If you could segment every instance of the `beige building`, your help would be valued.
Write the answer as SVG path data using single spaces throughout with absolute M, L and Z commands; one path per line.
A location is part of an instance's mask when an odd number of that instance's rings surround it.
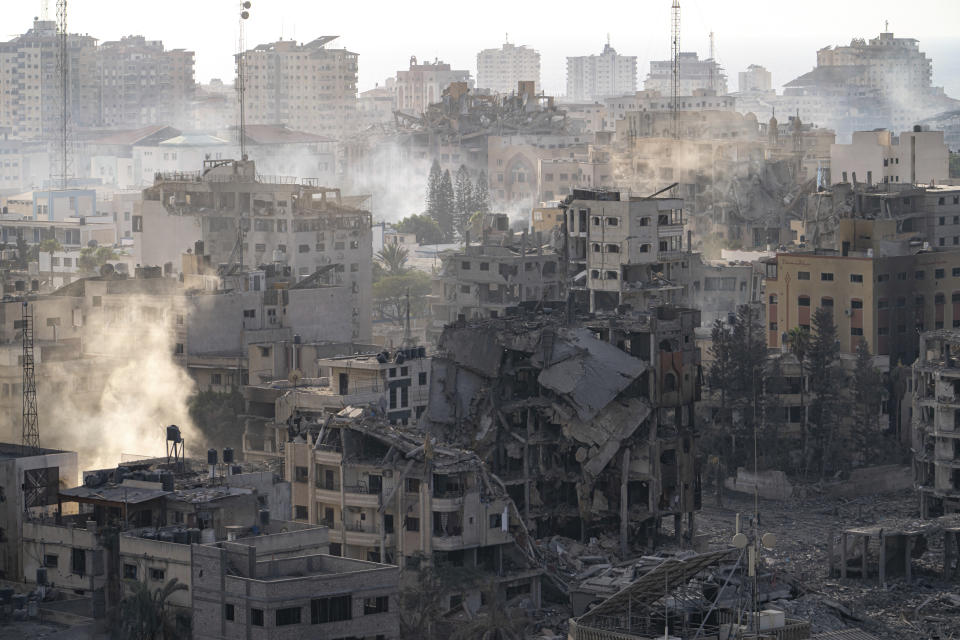
M 772 79 L 771 74 L 766 68 L 760 65 L 750 64 L 746 71 L 738 72 L 738 92 L 752 94 L 767 94 L 773 91 Z
M 351 132 L 355 125 L 357 106 L 357 54 L 344 49 L 334 49 L 326 47 L 338 36 L 323 36 L 303 45 L 289 39 L 261 45 L 242 54 L 245 77 L 247 122 L 251 124 L 282 124 L 294 129 L 339 139 Z
M 478 581 L 465 579 L 461 589 L 450 590 L 450 604 L 461 598 L 472 607 L 479 605 L 482 586 L 492 580 L 507 599 L 524 593 L 539 607 L 541 570 L 532 563 L 520 543 L 528 534 L 514 505 L 503 486 L 491 477 L 476 454 L 452 449 L 375 421 L 351 417 L 330 421 L 285 445 L 285 468 L 293 487 L 294 514 L 307 522 L 330 527 L 331 553 L 343 557 L 398 565 L 402 571 L 414 569 L 421 563 L 474 569 L 481 576 Z
M 625 56 L 618 53 L 608 42 L 600 55 L 567 57 L 567 84 L 566 99 L 572 101 L 597 101 L 608 97 L 632 93 L 636 91 L 637 83 L 637 56 Z
M 923 332 L 920 337 L 919 359 L 913 365 L 912 384 L 914 393 L 912 416 L 915 485 L 920 494 L 922 518 L 960 512 L 960 370 L 957 366 L 957 350 L 960 345 L 960 333 L 956 330 Z
M 683 200 L 675 198 L 641 198 L 617 191 L 576 190 L 564 203 L 566 211 L 567 251 L 573 290 L 586 298 L 590 311 L 611 310 L 622 304 L 630 304 L 639 310 L 679 301 L 684 292 L 679 277 L 689 267 L 690 254 L 684 238 Z
M 425 112 L 429 105 L 439 102 L 445 90 L 454 82 L 463 83 L 472 89 L 473 84 L 468 70 L 453 70 L 449 64 L 439 61 L 418 63 L 417 58 L 412 55 L 408 70 L 397 71 L 395 82 L 392 87 L 395 97 L 395 109 L 410 114 L 419 115 Z
M 516 46 L 508 42 L 498 49 L 486 49 L 477 54 L 477 89 L 488 89 L 494 93 L 509 94 L 517 91 L 518 83 L 522 81 L 530 81 L 534 83 L 535 93 L 540 93 L 540 56 L 539 52 L 526 46 Z
M 854 131 L 851 144 L 832 144 L 830 151 L 830 164 L 833 182 L 898 183 L 904 183 L 916 185 L 944 183 L 949 178 L 948 163 L 949 152 L 944 142 L 943 131 L 924 131 L 916 130 L 895 136 L 889 131 Z
M 704 89 L 712 91 L 717 95 L 724 95 L 728 93 L 727 84 L 727 77 L 719 63 L 713 59 L 700 60 L 696 52 L 680 52 L 679 57 L 680 76 L 679 81 L 679 95 L 688 96 L 693 95 L 696 90 Z M 650 71 L 644 83 L 644 89 L 648 91 L 656 91 L 665 96 L 672 96 L 673 70 L 673 60 L 652 61 L 650 63 Z

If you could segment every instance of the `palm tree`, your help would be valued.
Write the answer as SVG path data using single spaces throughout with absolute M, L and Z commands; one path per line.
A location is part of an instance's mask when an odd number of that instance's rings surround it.
M 787 339 L 791 354 L 797 359 L 800 369 L 800 376 L 801 380 L 800 389 L 801 408 L 803 416 L 801 435 L 802 443 L 801 449 L 805 469 L 808 452 L 808 426 L 805 390 L 806 385 L 805 366 L 810 344 L 810 333 L 807 327 L 795 327 L 788 332 Z
M 177 634 L 166 601 L 174 592 L 188 589 L 187 585 L 178 582 L 177 578 L 173 578 L 151 592 L 146 583 L 133 580 L 126 581 L 131 589 L 131 594 L 120 602 L 120 632 L 122 637 L 134 640 L 163 640 L 176 638 Z
M 474 618 L 463 623 L 451 636 L 452 640 L 521 640 L 524 636 L 523 629 L 525 625 L 523 620 L 511 617 L 506 603 L 496 583 L 491 583 L 484 589 L 487 611 L 478 613 Z
M 406 271 L 405 265 L 409 256 L 409 250 L 398 244 L 385 244 L 381 250 L 375 256 L 376 260 L 382 264 L 391 275 L 400 275 Z

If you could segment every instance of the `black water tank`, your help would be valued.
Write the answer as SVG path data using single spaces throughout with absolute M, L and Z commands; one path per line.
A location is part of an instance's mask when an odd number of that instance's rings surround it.
M 166 429 L 166 440 L 179 443 L 181 440 L 181 433 L 179 427 L 176 425 L 169 425 Z
M 47 567 L 38 567 L 36 571 L 36 583 L 39 585 L 47 585 Z
M 208 450 L 207 456 L 207 460 L 208 464 L 212 465 L 216 465 L 218 461 L 218 453 L 216 449 L 212 448 Z
M 417 351 L 418 351 L 418 356 L 423 359 L 426 355 L 426 351 L 425 347 L 419 347 Z
M 188 530 L 177 530 L 173 532 L 173 542 L 180 544 L 190 544 L 190 536 Z
M 259 520 L 261 527 L 267 527 L 270 523 L 270 513 L 269 509 L 261 509 L 259 512 Z
M 93 488 L 99 486 L 100 482 L 99 475 L 95 473 L 87 475 L 84 479 L 84 485 L 89 488 Z
M 170 492 L 174 491 L 175 487 L 174 476 L 172 473 L 166 472 L 161 474 L 160 479 L 162 486 L 162 490 Z
M 242 473 L 242 467 L 239 465 L 233 465 L 231 469 L 231 473 L 234 475 L 238 475 Z
M 231 447 L 227 447 L 223 449 L 223 462 L 226 464 L 232 464 L 234 461 L 234 451 Z

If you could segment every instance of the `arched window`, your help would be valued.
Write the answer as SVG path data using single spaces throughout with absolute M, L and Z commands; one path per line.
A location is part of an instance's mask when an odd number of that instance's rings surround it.
M 672 372 L 667 372 L 664 377 L 664 392 L 671 392 L 676 391 L 677 382 L 676 377 Z

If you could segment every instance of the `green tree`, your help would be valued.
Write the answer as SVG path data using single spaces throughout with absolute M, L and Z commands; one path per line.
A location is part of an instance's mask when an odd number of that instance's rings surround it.
M 387 244 L 375 255 L 375 259 L 386 269 L 388 274 L 393 275 L 398 275 L 403 273 L 407 270 L 405 266 L 409 257 L 409 250 L 399 244 Z
M 831 311 L 819 306 L 814 313 L 812 321 L 813 332 L 807 356 L 809 367 L 811 399 L 810 408 L 810 428 L 816 444 L 815 452 L 820 459 L 819 476 L 822 481 L 828 469 L 836 465 L 838 457 L 834 441 L 843 411 L 841 391 L 844 384 L 844 375 L 839 361 L 840 352 L 836 329 Z
M 420 559 L 420 566 L 415 574 L 409 571 L 403 573 L 399 595 L 400 607 L 399 613 L 401 637 L 407 640 L 436 640 L 449 637 L 448 629 L 443 628 L 443 615 L 447 612 L 450 593 L 462 590 L 463 586 L 452 577 L 445 568 L 427 565 L 420 556 L 413 556 Z
M 179 583 L 175 577 L 153 591 L 152 592 L 145 582 L 126 580 L 132 592 L 119 603 L 119 629 L 115 629 L 115 635 L 128 640 L 173 640 L 179 637 L 172 614 L 167 604 L 167 600 L 174 592 L 188 590 L 187 584 Z
M 856 447 L 850 448 L 850 453 L 859 453 L 862 461 L 880 461 L 886 456 L 885 437 L 879 426 L 880 407 L 883 397 L 883 383 L 882 376 L 878 369 L 874 366 L 868 343 L 862 337 L 856 348 L 856 363 L 851 384 L 853 395 L 852 417 L 854 421 L 852 433 Z
M 191 420 L 203 436 L 203 441 L 214 443 L 219 447 L 228 445 L 238 451 L 242 450 L 242 423 L 240 416 L 245 412 L 245 404 L 243 396 L 238 387 L 234 387 L 230 392 L 225 393 L 209 390 L 201 391 L 188 398 L 188 409 Z
M 63 250 L 63 248 L 59 241 L 54 237 L 47 237 L 42 240 L 39 245 L 39 251 L 48 253 L 59 252 Z
M 473 201 L 471 211 L 483 214 L 490 212 L 490 207 L 487 175 L 485 171 L 481 171 L 474 186 L 473 193 Z
M 405 233 L 415 233 L 418 243 L 425 244 L 438 244 L 443 242 L 442 232 L 438 224 L 430 215 L 424 214 L 413 214 L 398 222 L 394 227 L 399 231 Z
M 732 338 L 729 330 L 721 319 L 716 319 L 711 328 L 711 345 L 708 350 L 712 361 L 707 370 L 707 385 L 713 393 L 718 393 L 720 398 L 719 417 L 722 436 L 720 440 L 720 446 L 725 459 L 730 460 L 735 446 L 735 439 L 730 428 L 731 418 L 728 395 L 732 386 L 732 357 L 731 346 Z M 727 435 L 731 436 L 728 441 Z
M 439 223 L 441 214 L 440 209 L 440 191 L 443 172 L 438 160 L 434 160 L 431 166 L 427 183 L 426 206 L 426 215 L 433 219 Z
M 456 233 L 461 239 L 465 237 L 465 233 L 469 219 L 474 210 L 473 186 L 472 186 L 468 170 L 465 165 L 461 165 L 458 170 L 455 176 L 455 186 L 454 205 L 455 213 L 454 217 Z
M 419 270 L 410 270 L 401 274 L 395 275 L 386 275 L 373 285 L 373 297 L 381 317 L 392 321 L 399 325 L 403 325 L 406 315 L 408 292 L 411 316 L 418 317 L 425 315 L 427 311 L 427 296 L 431 289 L 431 280 L 429 275 Z
M 81 250 L 81 254 L 77 265 L 83 270 L 89 272 L 95 272 L 103 265 L 111 260 L 116 260 L 119 256 L 111 247 L 86 247 Z
M 789 455 L 790 447 L 783 446 L 783 430 L 788 426 L 788 411 L 782 400 L 783 395 L 790 393 L 790 386 L 787 381 L 783 367 L 782 356 L 777 356 L 770 359 L 764 386 L 764 419 L 761 428 L 761 449 L 764 459 L 764 467 L 769 468 L 788 468 L 790 464 Z
M 810 333 L 806 327 L 795 327 L 788 332 L 787 338 L 790 352 L 797 360 L 800 370 L 800 400 L 802 417 L 801 428 L 801 459 L 805 468 L 810 452 L 808 413 L 806 392 L 809 384 L 807 377 L 806 360 L 810 345 Z
M 444 170 L 437 193 L 436 212 L 434 218 L 437 222 L 443 234 L 444 239 L 449 242 L 454 238 L 455 210 L 455 196 L 452 181 L 449 170 Z
M 732 434 L 739 437 L 743 443 L 752 442 L 754 436 L 753 432 L 761 413 L 761 385 L 764 377 L 767 358 L 765 332 L 760 320 L 760 309 L 749 305 L 740 305 L 730 334 L 731 364 L 730 370 L 731 380 L 729 391 L 733 401 L 733 407 L 739 409 L 742 418 L 732 425 Z M 740 464 L 752 462 L 752 447 L 745 448 L 743 452 L 735 461 Z

